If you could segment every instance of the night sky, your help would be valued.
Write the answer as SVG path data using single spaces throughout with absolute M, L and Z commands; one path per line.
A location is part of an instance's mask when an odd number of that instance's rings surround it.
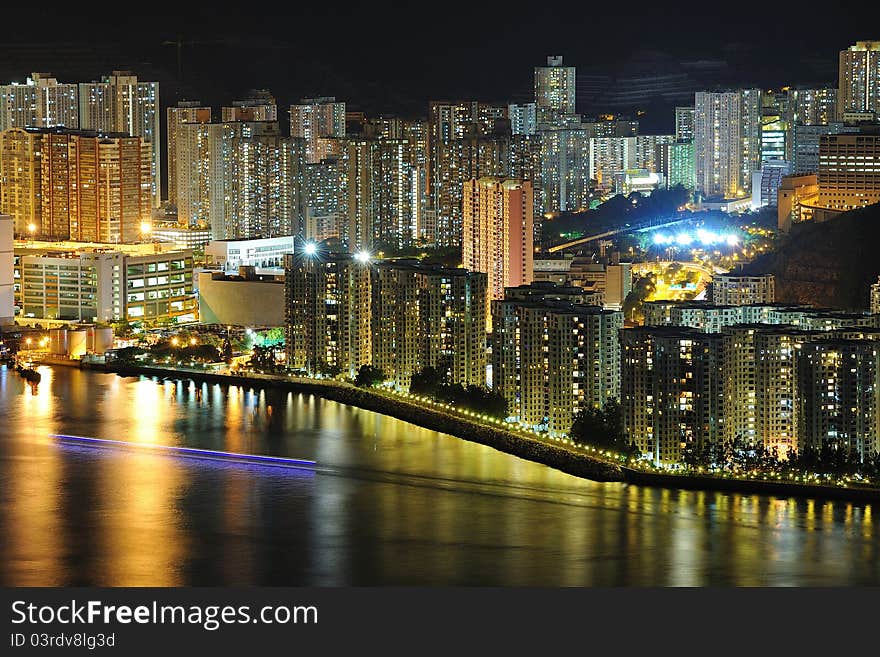
M 0 77 L 21 80 L 33 69 L 47 69 L 64 81 L 97 77 L 113 66 L 133 69 L 144 78 L 160 80 L 164 105 L 186 96 L 217 105 L 254 87 L 271 88 L 282 106 L 307 95 L 334 95 L 348 102 L 350 109 L 415 116 L 426 113 L 428 99 L 475 98 L 492 101 L 527 100 L 532 90 L 532 68 L 550 54 L 561 54 L 582 73 L 592 71 L 618 73 L 647 52 L 649 63 L 660 57 L 674 68 L 681 62 L 709 60 L 725 64 L 718 83 L 769 85 L 835 83 L 838 51 L 859 39 L 880 39 L 880 22 L 868 3 L 848 3 L 811 12 L 807 3 L 765 2 L 730 2 L 725 15 L 719 15 L 721 3 L 652 3 L 645 9 L 638 3 L 558 2 L 529 3 L 372 2 L 353 7 L 338 3 L 308 3 L 308 7 L 273 8 L 266 3 L 239 3 L 240 10 L 223 14 L 210 3 L 180 3 L 181 8 L 132 2 L 150 11 L 149 17 L 118 13 L 119 2 L 92 13 L 40 8 L 11 15 L 4 10 L 5 40 L 0 46 Z M 183 40 L 181 76 L 178 80 L 177 47 L 166 43 Z M 704 8 L 713 5 L 715 16 Z

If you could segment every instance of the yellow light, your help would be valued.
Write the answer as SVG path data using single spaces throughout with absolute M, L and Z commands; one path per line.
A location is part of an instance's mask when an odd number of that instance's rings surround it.
M 191 346 L 192 345 L 196 345 L 197 341 L 195 337 L 191 337 L 189 342 Z
M 37 226 L 33 223 L 29 223 L 27 227 L 28 231 L 33 235 L 36 231 Z
M 151 232 L 152 228 L 151 224 L 148 222 L 142 222 L 140 225 L 140 232 L 143 234 L 148 234 Z
M 174 346 L 177 346 L 179 342 L 178 338 L 177 337 L 173 337 L 171 340 L 171 344 Z

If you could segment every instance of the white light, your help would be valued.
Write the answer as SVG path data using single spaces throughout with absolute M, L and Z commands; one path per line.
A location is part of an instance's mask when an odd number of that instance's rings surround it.
M 660 245 L 664 244 L 667 242 L 667 238 L 665 235 L 661 234 L 655 234 L 653 241 L 655 244 Z
M 361 263 L 365 263 L 369 262 L 370 258 L 370 253 L 364 250 L 356 252 L 354 256 L 357 261 Z
M 311 256 L 315 255 L 317 250 L 317 245 L 313 242 L 309 242 L 305 244 L 304 250 L 305 254 Z
M 735 246 L 739 243 L 739 239 L 737 236 L 730 234 L 725 237 L 725 240 L 728 246 Z
M 676 242 L 681 245 L 688 245 L 692 243 L 693 239 L 688 233 L 679 233 L 676 237 Z

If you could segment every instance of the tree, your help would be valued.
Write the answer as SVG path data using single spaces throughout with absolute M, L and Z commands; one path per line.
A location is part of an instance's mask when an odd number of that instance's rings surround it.
M 275 357 L 274 348 L 270 346 L 255 346 L 249 361 L 250 366 L 260 371 L 266 371 L 271 372 L 275 370 L 277 365 Z
M 370 365 L 362 365 L 358 371 L 354 381 L 355 385 L 362 387 L 374 387 L 382 383 L 387 378 L 383 370 L 377 367 Z
M 576 443 L 591 445 L 598 448 L 611 450 L 626 454 L 635 453 L 634 444 L 628 440 L 623 424 L 622 410 L 619 403 L 613 399 L 608 401 L 602 409 L 592 407 L 583 409 L 576 415 L 569 435 Z
M 411 378 L 410 393 L 417 395 L 423 395 L 435 398 L 440 390 L 447 383 L 446 376 L 434 367 L 428 366 L 413 374 Z

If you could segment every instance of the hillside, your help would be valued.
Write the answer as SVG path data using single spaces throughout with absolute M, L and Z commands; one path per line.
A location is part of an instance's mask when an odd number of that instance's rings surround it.
M 776 277 L 776 301 L 811 304 L 817 306 L 859 311 L 867 309 L 870 285 L 877 280 L 880 268 L 880 203 L 865 208 L 847 212 L 826 223 L 804 224 L 795 228 L 790 236 L 783 238 L 777 250 L 759 258 L 743 268 L 746 274 L 773 273 Z

